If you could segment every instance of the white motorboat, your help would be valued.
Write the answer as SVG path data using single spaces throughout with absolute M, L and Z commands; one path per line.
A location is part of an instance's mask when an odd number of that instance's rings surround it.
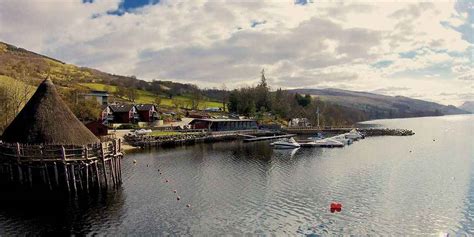
M 345 134 L 340 134 L 342 135 L 339 135 L 332 137 L 331 138 L 342 143 L 346 145 L 349 145 L 353 143 L 353 139 L 347 138 L 346 138 Z
M 314 136 L 308 137 L 308 139 L 314 141 L 321 140 L 325 138 L 321 133 L 318 133 Z
M 314 141 L 315 146 L 320 147 L 344 147 L 345 145 L 345 144 L 332 138 L 327 138 L 325 139 Z
M 269 144 L 275 148 L 280 149 L 288 149 L 299 148 L 300 146 L 300 144 L 293 139 L 295 138 L 284 138 L 286 139 L 281 139 L 275 142 Z
M 345 138 L 354 140 L 358 140 L 364 137 L 363 136 L 363 135 L 359 133 L 356 129 L 354 129 L 349 132 L 344 134 L 345 136 Z

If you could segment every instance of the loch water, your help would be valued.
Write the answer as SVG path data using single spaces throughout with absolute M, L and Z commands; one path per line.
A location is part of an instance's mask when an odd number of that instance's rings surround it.
M 122 163 L 123 184 L 118 190 L 92 198 L 46 200 L 32 197 L 23 197 L 10 193 L 0 193 L 0 235 L 65 233 L 117 235 L 121 234 L 147 236 L 166 235 L 240 235 L 244 234 L 289 235 L 390 235 L 398 236 L 413 235 L 438 235 L 444 233 L 461 236 L 474 234 L 474 115 L 458 115 L 452 116 L 366 121 L 363 126 L 380 126 L 394 128 L 412 129 L 416 135 L 404 137 L 389 136 L 383 137 L 370 137 L 343 148 L 302 148 L 295 150 L 272 150 L 267 141 L 248 143 L 239 141 L 202 144 L 173 148 L 144 150 L 127 154 Z M 331 202 L 341 202 L 343 207 L 341 212 L 331 213 L 328 208 Z

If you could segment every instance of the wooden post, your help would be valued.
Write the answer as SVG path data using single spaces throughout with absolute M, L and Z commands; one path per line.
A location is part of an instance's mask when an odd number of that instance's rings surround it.
M 67 187 L 68 193 L 70 193 L 71 192 L 70 188 L 69 179 L 68 170 L 66 162 L 66 154 L 64 146 L 62 146 L 62 155 L 64 171 L 65 183 Z
M 114 186 L 116 186 L 115 172 L 114 170 L 113 161 L 113 157 L 109 159 L 109 168 L 111 172 L 110 172 L 112 183 L 113 181 Z
M 96 179 L 98 189 L 102 188 L 101 187 L 99 172 L 97 163 L 97 159 L 95 162 L 94 160 L 94 167 Z
M 57 187 L 59 188 L 60 187 L 58 173 L 57 163 L 55 161 L 54 164 L 54 171 L 56 188 Z
M 30 187 L 31 188 L 33 188 L 33 182 L 32 175 L 31 164 L 29 164 L 28 167 L 28 174 L 29 178 L 28 176 Z
M 118 163 L 120 174 L 120 183 L 122 183 L 122 179 L 121 168 L 121 161 L 122 157 L 121 154 L 118 158 Z
M 85 172 L 86 186 L 86 190 L 88 194 L 89 192 L 89 164 L 86 163 L 85 166 Z
M 50 177 L 47 164 L 45 162 L 44 167 L 44 168 L 46 176 L 47 183 L 49 187 L 50 190 L 52 190 L 51 178 Z
M 77 172 L 79 183 L 79 185 L 81 189 L 81 191 L 84 191 L 83 181 L 82 168 L 82 163 L 78 163 L 80 164 L 77 164 L 77 171 L 79 172 Z
M 101 150 L 100 155 L 101 156 L 100 159 L 102 160 L 102 164 L 103 172 L 105 182 L 105 186 L 106 190 L 108 188 L 108 184 L 106 168 L 106 164 L 105 160 L 103 147 L 103 143 L 100 143 L 100 152 Z
M 18 175 L 18 179 L 20 184 L 24 183 L 23 182 L 23 175 L 21 167 L 21 158 L 20 160 L 21 156 L 20 145 L 19 143 L 16 143 L 17 151 L 17 161 Z
M 71 168 L 71 174 L 72 172 L 71 176 L 72 174 L 73 188 L 74 192 L 77 193 L 77 187 L 75 175 L 75 168 L 73 163 L 70 164 Z

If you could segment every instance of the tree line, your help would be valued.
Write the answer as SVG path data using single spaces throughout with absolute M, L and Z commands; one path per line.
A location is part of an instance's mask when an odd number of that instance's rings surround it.
M 354 123 L 365 119 L 365 115 L 358 110 L 329 103 L 307 94 L 303 95 L 297 93 L 293 93 L 280 89 L 275 91 L 271 91 L 264 73 L 262 70 L 261 79 L 258 85 L 239 88 L 231 91 L 228 98 L 228 108 L 230 112 L 257 118 L 261 120 L 270 117 L 272 121 L 285 120 L 287 121 L 292 118 L 308 118 L 313 124 L 317 124 L 318 112 L 321 126 L 337 126 L 350 125 Z

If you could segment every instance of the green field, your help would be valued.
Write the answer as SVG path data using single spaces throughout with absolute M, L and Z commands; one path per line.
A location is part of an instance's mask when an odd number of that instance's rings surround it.
M 142 90 L 137 90 L 137 96 L 136 103 L 155 103 L 155 99 L 158 95 L 154 94 L 154 93 Z M 81 83 L 81 85 L 93 90 L 106 90 L 112 93 L 116 91 L 118 87 L 103 84 L 99 83 Z M 205 101 L 200 104 L 200 110 L 208 107 L 222 107 L 222 103 L 213 101 Z M 180 105 L 181 104 L 186 107 L 191 107 L 191 100 L 189 97 L 181 96 L 175 96 L 174 99 L 180 101 Z M 173 99 L 166 98 L 166 97 L 161 96 L 161 101 L 160 105 L 168 107 L 174 107 Z

